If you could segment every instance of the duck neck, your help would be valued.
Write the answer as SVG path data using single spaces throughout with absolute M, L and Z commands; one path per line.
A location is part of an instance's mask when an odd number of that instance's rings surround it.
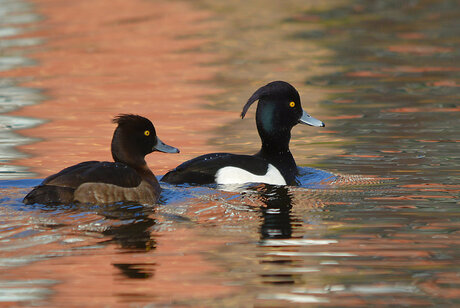
M 140 160 L 133 159 L 129 160 L 123 159 L 125 160 L 117 159 L 115 155 L 113 155 L 114 159 L 115 162 L 119 162 L 127 165 L 132 168 L 136 170 L 136 171 L 142 178 L 144 180 L 147 182 L 156 189 L 160 189 L 160 186 L 158 181 L 154 174 L 150 169 L 144 159 Z
M 135 169 L 140 176 L 157 190 L 159 191 L 161 189 L 160 186 L 160 185 L 157 179 L 153 173 L 147 165 L 148 164 L 143 164 L 145 165 L 137 166 L 130 166 Z
M 278 131 L 274 134 L 267 134 L 263 129 L 259 129 L 259 134 L 262 141 L 262 146 L 260 151 L 255 155 L 265 159 L 279 170 L 285 179 L 288 185 L 292 185 L 295 184 L 295 177 L 298 172 L 296 163 L 289 149 L 290 131 Z
M 115 162 L 123 163 L 136 170 L 141 177 L 155 188 L 160 188 L 158 181 L 153 173 L 149 168 L 145 160 L 145 157 L 141 155 L 129 155 L 125 149 L 128 148 L 121 145 L 120 142 L 116 142 L 117 138 L 113 138 L 111 148 L 112 152 L 112 156 Z
M 123 163 L 137 170 L 141 166 L 146 166 L 146 163 L 144 157 L 139 155 L 129 155 L 125 149 L 124 147 L 120 146 L 120 144 L 118 143 L 112 142 L 112 156 L 115 162 L 118 162 Z

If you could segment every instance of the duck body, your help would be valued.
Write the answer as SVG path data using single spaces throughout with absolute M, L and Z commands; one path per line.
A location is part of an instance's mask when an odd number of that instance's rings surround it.
M 118 162 L 87 161 L 64 169 L 58 173 L 48 177 L 25 197 L 24 203 L 29 204 L 42 203 L 40 204 L 52 203 L 67 204 L 77 202 L 82 203 L 101 204 L 105 204 L 117 202 L 134 201 L 145 204 L 151 204 L 157 202 L 161 188 L 153 173 L 149 176 L 143 176 L 133 168 L 125 164 Z
M 155 150 L 173 153 L 178 153 L 177 149 L 164 144 L 156 135 L 153 125 L 148 119 L 134 115 L 121 115 L 113 121 L 119 125 L 115 131 L 112 141 L 112 154 L 115 162 L 87 161 L 66 168 L 44 179 L 42 183 L 29 192 L 23 200 L 24 204 L 67 204 L 74 203 L 107 204 L 118 202 L 136 202 L 144 204 L 152 204 L 157 202 L 160 196 L 161 188 L 156 178 L 145 162 L 144 156 Z
M 249 99 L 243 109 L 241 116 L 243 119 L 252 102 L 258 101 L 256 116 L 257 127 L 262 143 L 260 151 L 253 155 L 242 155 L 226 153 L 217 153 L 207 154 L 197 157 L 182 164 L 167 173 L 161 180 L 173 184 L 189 183 L 194 184 L 209 184 L 213 183 L 224 184 L 265 183 L 275 185 L 296 185 L 297 166 L 289 148 L 292 128 L 299 123 L 315 126 L 325 126 L 322 122 L 309 116 L 302 108 L 300 102 L 300 96 L 293 86 L 286 82 L 280 81 L 274 81 L 258 89 Z
M 181 184 L 185 183 L 198 184 L 231 184 L 240 183 L 261 182 L 276 185 L 285 185 L 286 181 L 279 169 L 263 158 L 257 156 L 233 154 L 229 153 L 212 153 L 199 156 L 180 165 L 163 176 L 162 181 L 174 184 Z

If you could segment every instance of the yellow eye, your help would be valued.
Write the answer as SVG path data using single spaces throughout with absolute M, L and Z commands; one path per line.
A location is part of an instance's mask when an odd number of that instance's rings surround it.
M 149 130 L 145 130 L 147 131 L 144 131 L 144 135 L 146 136 L 149 136 L 150 135 L 150 131 Z
M 291 101 L 289 104 L 290 107 L 295 107 L 295 102 Z

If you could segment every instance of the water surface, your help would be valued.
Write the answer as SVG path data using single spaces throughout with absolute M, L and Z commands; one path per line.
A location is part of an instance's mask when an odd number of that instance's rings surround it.
M 295 126 L 290 148 L 301 170 L 301 187 L 278 187 L 254 184 L 238 190 L 165 185 L 160 206 L 148 207 L 136 205 L 46 207 L 26 206 L 20 202 L 26 192 L 41 180 L 19 172 L 33 169 L 39 179 L 47 175 L 35 163 L 47 160 L 46 145 L 67 140 L 61 135 L 41 135 L 46 143 L 35 142 L 34 156 L 9 164 L 11 172 L 3 175 L 0 215 L 0 301 L 24 305 L 57 306 L 67 304 L 94 306 L 138 305 L 275 307 L 284 306 L 456 306 L 460 303 L 459 276 L 459 120 L 459 28 L 460 12 L 456 1 L 364 1 L 352 0 L 332 2 L 278 1 L 200 1 L 189 7 L 201 17 L 187 21 L 201 31 L 171 37 L 181 42 L 177 50 L 180 59 L 204 55 L 202 64 L 189 66 L 187 84 L 199 86 L 199 91 L 189 93 L 190 112 L 196 120 L 201 112 L 209 112 L 209 131 L 192 142 L 188 137 L 203 133 L 202 127 L 188 127 L 187 134 L 174 145 L 185 145 L 186 155 L 165 160 L 155 153 L 152 169 L 171 167 L 190 156 L 208 150 L 254 153 L 260 145 L 253 118 L 253 109 L 243 121 L 237 116 L 245 101 L 258 86 L 275 79 L 288 80 L 299 89 L 305 110 L 326 123 L 326 129 Z M 74 135 L 88 148 L 106 150 L 103 141 Z M 172 138 L 180 115 L 162 122 L 163 131 Z M 16 147 L 0 151 L 4 162 L 26 154 Z M 148 14 L 132 15 L 115 24 L 141 25 Z M 16 146 L 21 139 L 21 127 L 12 127 L 13 134 L 2 139 Z M 99 121 L 103 110 L 87 108 L 82 112 L 94 122 Z M 55 129 L 65 131 L 67 121 L 49 121 L 46 132 Z M 17 83 L 18 94 L 31 95 L 31 91 Z M 57 96 L 66 86 L 56 83 L 53 88 Z M 110 136 L 111 126 L 104 124 L 99 129 Z M 184 40 L 195 41 L 194 47 L 184 48 Z M 49 118 L 29 118 L 36 125 Z M 97 91 L 90 92 L 96 102 Z M 116 80 L 122 85 L 130 80 Z M 49 169 L 60 166 L 46 164 Z

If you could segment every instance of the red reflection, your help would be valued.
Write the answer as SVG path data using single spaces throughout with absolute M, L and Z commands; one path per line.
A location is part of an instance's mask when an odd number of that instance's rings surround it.
M 114 126 L 110 121 L 113 116 L 122 113 L 134 113 L 148 117 L 156 126 L 158 135 L 163 141 L 181 149 L 181 155 L 152 154 L 146 158 L 156 174 L 161 174 L 185 160 L 205 152 L 216 150 L 206 143 L 210 137 L 209 132 L 224 122 L 238 117 L 227 112 L 204 109 L 205 96 L 218 93 L 218 90 L 200 82 L 211 78 L 217 68 L 202 64 L 217 60 L 215 55 L 202 52 L 183 52 L 199 48 L 207 41 L 195 35 L 202 29 L 212 26 L 205 21 L 209 14 L 191 9 L 189 4 L 176 2 L 124 1 L 85 0 L 65 2 L 51 0 L 37 2 L 37 12 L 46 17 L 34 36 L 45 38 L 47 43 L 33 50 L 31 57 L 38 61 L 38 66 L 19 68 L 1 74 L 8 77 L 32 77 L 31 81 L 24 83 L 23 86 L 44 89 L 47 98 L 40 104 L 26 107 L 11 114 L 15 115 L 47 119 L 47 123 L 31 129 L 22 130 L 20 134 L 45 140 L 23 146 L 19 149 L 31 155 L 27 158 L 18 160 L 11 163 L 27 166 L 41 176 L 46 176 L 72 164 L 87 160 L 111 160 L 110 144 Z

